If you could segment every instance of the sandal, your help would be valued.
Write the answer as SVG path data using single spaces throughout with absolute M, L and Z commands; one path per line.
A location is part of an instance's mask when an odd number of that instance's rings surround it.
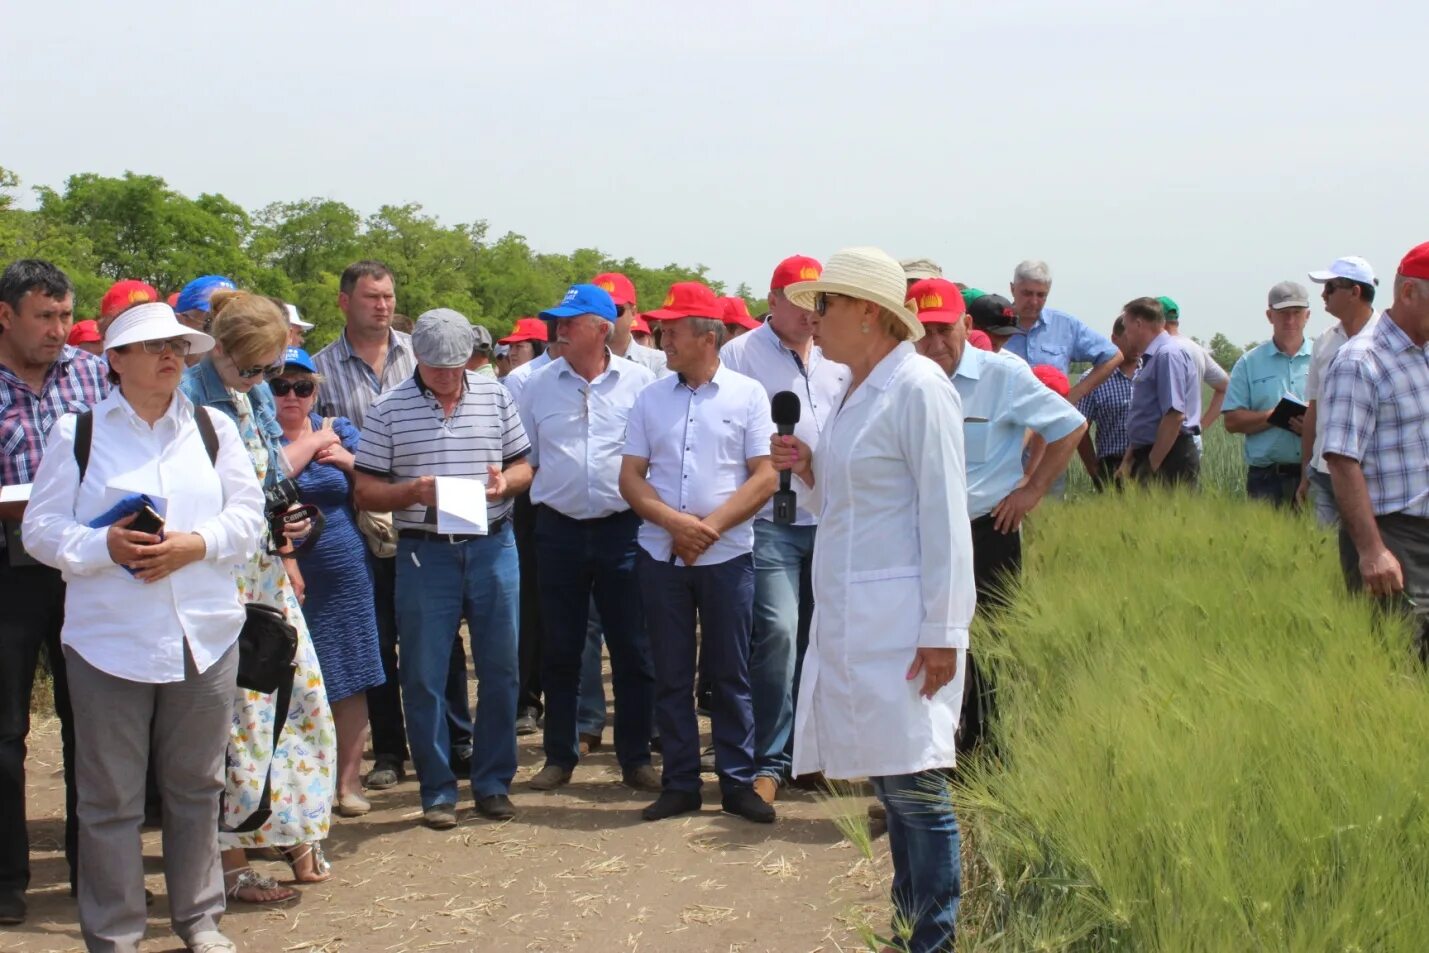
M 332 867 L 317 841 L 292 847 L 283 847 L 278 849 L 283 858 L 288 864 L 293 873 L 294 881 L 300 883 L 319 883 L 329 880 L 332 876 Z M 310 860 L 307 877 L 300 872 L 299 867 L 305 859 Z
M 223 874 L 226 884 L 232 877 L 232 885 L 226 888 L 225 895 L 231 900 L 259 906 L 274 906 L 289 903 L 298 899 L 300 894 L 297 890 L 281 885 L 270 877 L 259 875 L 250 866 L 229 870 L 224 870 Z M 277 895 L 266 898 L 253 899 L 251 894 L 255 891 Z M 240 896 L 242 891 L 248 891 L 250 896 Z

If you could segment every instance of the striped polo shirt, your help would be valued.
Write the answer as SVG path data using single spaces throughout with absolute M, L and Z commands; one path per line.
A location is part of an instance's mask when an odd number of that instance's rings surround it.
M 437 397 L 422 383 L 419 369 L 411 378 L 378 397 L 366 411 L 355 466 L 364 473 L 398 482 L 431 475 L 487 479 L 487 466 L 501 467 L 527 455 L 531 449 L 514 400 L 502 384 L 482 375 L 467 371 L 463 396 L 451 416 L 447 417 Z M 394 512 L 394 524 L 399 528 L 436 528 L 436 509 L 417 505 Z M 509 514 L 513 504 L 510 498 L 488 504 L 488 520 L 493 523 Z

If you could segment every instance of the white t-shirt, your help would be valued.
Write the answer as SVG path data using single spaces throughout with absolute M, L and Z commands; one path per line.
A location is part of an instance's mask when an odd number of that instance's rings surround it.
M 1327 374 L 1331 361 L 1345 343 L 1350 339 L 1341 323 L 1337 321 L 1334 325 L 1315 339 L 1307 379 L 1305 396 L 1307 401 L 1318 401 L 1322 382 Z M 1314 469 L 1323 474 L 1328 474 L 1328 469 L 1323 460 L 1323 448 L 1326 416 L 1317 411 L 1316 425 L 1311 464 Z M 1373 314 L 1360 332 L 1372 329 L 1379 320 L 1379 314 Z
M 1229 375 L 1214 359 L 1204 347 L 1190 337 L 1175 335 L 1176 339 L 1183 344 L 1192 357 L 1197 367 L 1200 379 L 1214 390 L 1218 390 L 1227 387 L 1229 382 Z

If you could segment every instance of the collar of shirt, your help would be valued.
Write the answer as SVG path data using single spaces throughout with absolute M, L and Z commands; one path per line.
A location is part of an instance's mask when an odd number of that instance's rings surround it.
M 385 362 L 389 366 L 404 353 L 409 350 L 408 338 L 389 328 L 388 345 Z M 356 360 L 371 368 L 352 348 L 345 328 L 334 343 L 343 361 Z
M 1313 340 L 1307 336 L 1303 336 L 1301 345 L 1293 355 L 1287 354 L 1276 345 L 1273 339 L 1267 342 L 1274 351 L 1275 354 L 1288 359 L 1311 355 L 1313 348 Z
M 62 346 L 59 357 L 47 368 L 38 396 L 56 386 L 65 374 L 80 352 L 77 348 L 67 344 Z M 22 388 L 27 392 L 34 393 L 26 382 L 7 366 L 0 362 L 0 375 L 9 384 Z
M 421 375 L 420 368 L 414 370 L 413 379 L 417 388 L 422 396 L 433 399 L 441 400 L 426 384 Z M 462 388 L 461 393 L 458 397 L 458 404 L 465 396 L 468 389 L 468 374 L 474 372 L 465 372 L 462 377 Z
M 716 368 L 709 381 L 696 387 L 689 387 L 682 373 L 676 373 L 672 375 L 675 382 L 675 390 L 682 388 L 694 393 L 706 387 L 712 386 L 718 392 L 721 381 L 726 378 L 730 372 L 725 368 L 725 364 L 721 361 L 717 363 Z
M 958 365 L 955 369 L 952 376 L 957 377 L 961 376 L 973 380 L 980 380 L 984 363 L 983 356 L 988 353 L 966 344 Z
M 119 388 L 115 388 L 106 399 L 96 407 L 95 413 L 112 419 L 117 417 L 126 421 L 129 425 L 141 428 L 145 431 L 158 431 L 160 424 L 166 425 L 166 429 L 174 432 L 194 415 L 194 406 L 181 389 L 176 389 L 174 395 L 164 413 L 152 426 L 142 418 L 124 396 Z
M 1408 350 L 1426 350 L 1426 347 L 1415 344 L 1393 318 L 1392 314 L 1387 308 L 1383 316 L 1387 319 L 1378 322 L 1375 329 L 1375 342 L 1386 348 L 1393 354 L 1398 354 Z

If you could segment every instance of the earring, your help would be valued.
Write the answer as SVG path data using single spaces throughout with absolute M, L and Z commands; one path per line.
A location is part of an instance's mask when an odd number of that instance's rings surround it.
M 866 322 L 861 323 L 861 333 L 866 334 L 870 333 L 870 325 Z

